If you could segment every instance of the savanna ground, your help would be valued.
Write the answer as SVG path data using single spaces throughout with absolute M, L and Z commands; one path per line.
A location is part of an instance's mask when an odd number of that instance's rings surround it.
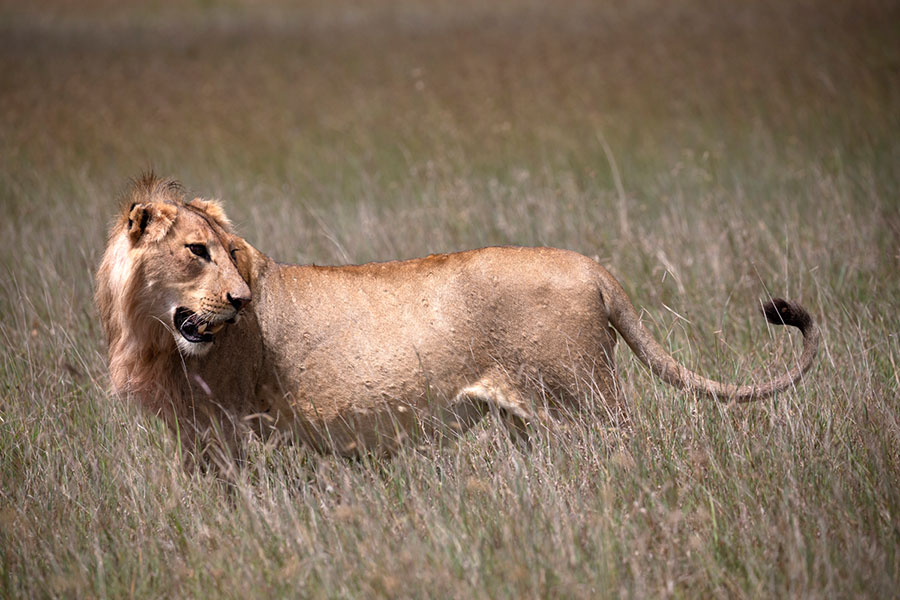
M 900 11 L 896 2 L 641 0 L 627 3 L 559 2 L 243 2 L 0 2 L 0 597 L 349 597 L 890 596 L 900 583 L 900 142 Z M 117 198 L 128 179 L 149 168 L 178 177 L 195 193 L 221 197 L 245 238 L 281 261 L 340 264 L 411 256 L 496 244 L 553 245 L 596 256 L 620 278 L 658 337 L 690 366 L 721 379 L 747 381 L 784 371 L 798 355 L 799 335 L 764 325 L 757 303 L 771 294 L 799 300 L 819 319 L 824 339 L 817 365 L 800 388 L 753 405 L 726 406 L 678 392 L 654 381 L 623 344 L 617 352 L 634 425 L 627 431 L 583 418 L 566 430 L 536 437 L 531 452 L 520 452 L 489 419 L 455 446 L 409 449 L 393 460 L 347 461 L 254 442 L 236 488 L 182 470 L 164 426 L 108 393 L 103 340 L 92 304 L 92 278 Z

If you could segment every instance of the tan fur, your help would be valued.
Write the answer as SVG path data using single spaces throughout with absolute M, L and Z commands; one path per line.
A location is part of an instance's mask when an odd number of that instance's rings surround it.
M 203 212 L 212 219 L 222 228 L 231 231 L 231 222 L 227 217 L 220 202 L 213 200 L 205 200 L 200 198 L 196 198 L 188 204 Z
M 760 398 L 793 385 L 813 362 L 819 332 L 800 306 L 779 303 L 787 323 L 803 329 L 804 353 L 795 369 L 763 385 L 735 386 L 707 380 L 680 365 L 650 336 L 618 282 L 600 264 L 573 252 L 548 248 L 489 248 L 412 260 L 341 267 L 279 265 L 234 234 L 220 204 L 198 199 L 186 204 L 177 186 L 148 176 L 136 183 L 112 231 L 98 275 L 96 299 L 109 344 L 110 373 L 114 389 L 134 398 L 189 440 L 214 428 L 219 439 L 232 446 L 245 429 L 279 429 L 318 449 L 353 454 L 363 451 L 389 452 L 410 436 L 459 434 L 491 410 L 506 418 L 518 431 L 542 415 L 578 410 L 586 397 L 598 399 L 603 407 L 616 409 L 621 400 L 613 356 L 617 330 L 640 359 L 668 383 L 729 401 Z M 210 323 L 221 325 L 238 314 L 222 297 L 252 297 L 237 323 L 226 325 L 211 343 L 191 344 L 175 327 L 176 308 L 204 309 Z M 136 233 L 133 203 L 151 216 L 145 230 Z M 198 239 L 207 245 L 211 261 L 200 260 L 187 248 Z

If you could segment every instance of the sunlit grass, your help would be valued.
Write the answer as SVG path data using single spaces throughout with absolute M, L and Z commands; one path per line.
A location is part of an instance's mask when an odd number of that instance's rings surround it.
M 95 0 L 75 10 L 63 2 L 0 8 L 0 597 L 358 597 L 847 596 L 889 597 L 900 581 L 900 395 L 898 317 L 900 250 L 900 50 L 895 3 L 762 2 L 744 6 L 646 1 L 598 7 L 593 3 L 387 3 L 155 3 L 149 8 Z M 255 440 L 235 487 L 180 470 L 171 436 L 160 423 L 107 393 L 103 341 L 91 302 L 92 279 L 115 202 L 127 179 L 150 167 L 183 180 L 197 194 L 221 196 L 242 235 L 280 261 L 328 264 L 388 259 L 504 243 L 567 247 L 597 258 L 619 277 L 664 345 L 692 367 L 722 379 L 744 381 L 782 371 L 795 359 L 796 337 L 765 325 L 757 301 L 772 293 L 801 301 L 819 321 L 824 337 L 818 365 L 798 389 L 752 406 L 723 406 L 674 391 L 653 379 L 622 344 L 617 351 L 633 426 L 620 429 L 583 414 L 566 430 L 535 432 L 531 452 L 520 452 L 490 420 L 454 445 L 407 448 L 393 460 L 346 461 Z M 624 188 L 618 192 L 605 139 Z

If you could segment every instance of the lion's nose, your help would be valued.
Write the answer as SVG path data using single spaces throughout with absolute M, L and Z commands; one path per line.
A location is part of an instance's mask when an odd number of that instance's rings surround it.
M 243 296 L 232 296 L 229 292 L 226 295 L 227 300 L 236 310 L 240 311 L 244 306 L 250 302 L 251 298 Z

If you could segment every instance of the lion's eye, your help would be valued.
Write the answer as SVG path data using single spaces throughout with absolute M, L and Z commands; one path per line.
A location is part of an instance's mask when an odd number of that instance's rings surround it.
M 210 260 L 210 255 L 207 246 L 203 244 L 187 244 L 186 247 L 195 255 L 206 260 Z
M 233 248 L 230 252 L 231 258 L 235 261 L 237 260 L 236 256 L 237 248 Z

